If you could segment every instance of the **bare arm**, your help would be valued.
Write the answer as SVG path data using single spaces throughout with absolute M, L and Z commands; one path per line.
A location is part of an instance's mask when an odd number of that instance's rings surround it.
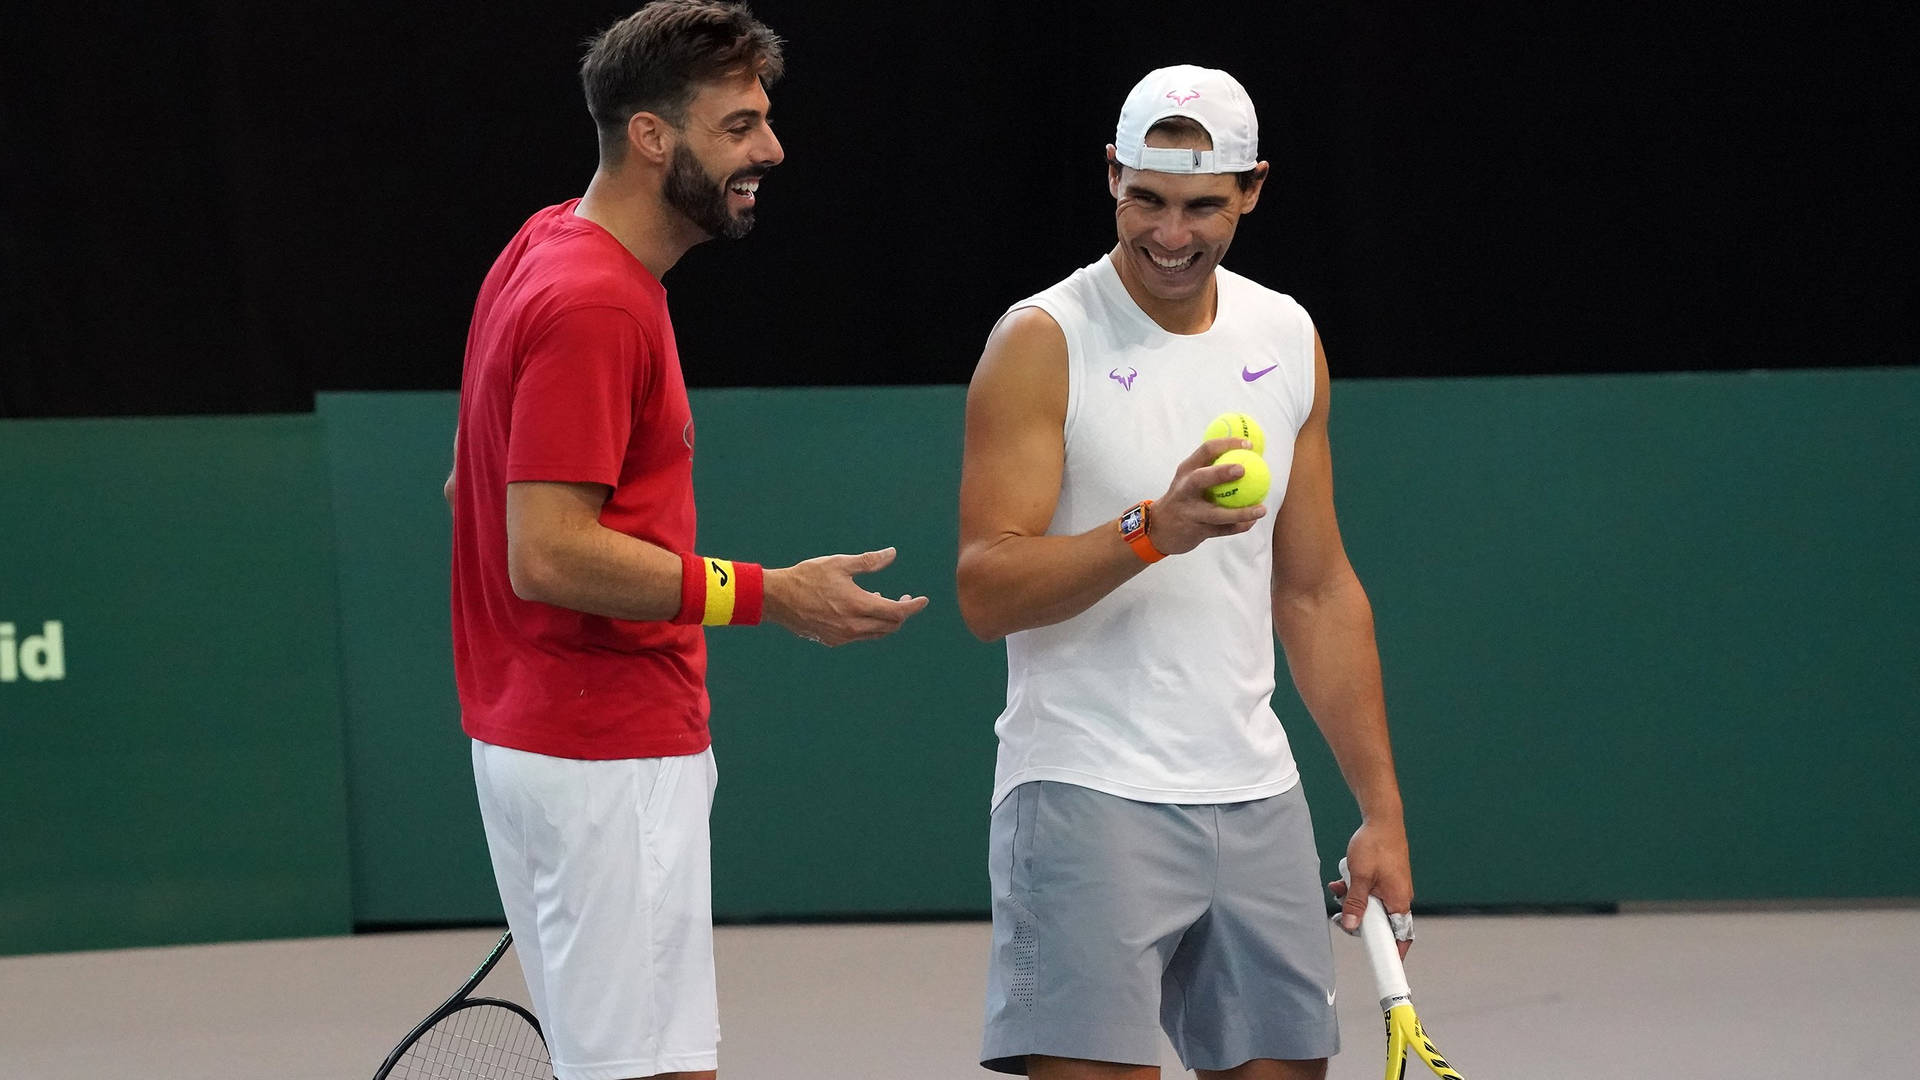
M 1289 485 L 1274 526 L 1273 620 L 1297 689 L 1333 753 L 1362 813 L 1362 824 L 1347 851 L 1354 884 L 1342 915 L 1357 920 L 1369 893 L 1379 896 L 1391 912 L 1409 911 L 1413 895 L 1403 811 L 1389 741 L 1378 654 L 1370 603 L 1345 553 L 1334 510 L 1328 429 L 1329 381 L 1325 355 L 1315 335 L 1315 398 L 1310 416 L 1298 435 Z
M 1064 336 L 1051 316 L 1036 308 L 1010 313 L 991 334 L 969 390 L 960 500 L 960 551 L 957 571 L 960 611 L 970 630 L 985 641 L 1016 631 L 1056 623 L 1078 615 L 1147 567 L 1120 536 L 1117 517 L 1128 508 L 1116 505 L 1114 520 L 1074 536 L 1046 536 L 1058 500 L 1064 464 L 1064 424 L 1067 395 L 1067 350 Z M 1173 484 L 1149 512 L 1149 537 L 1156 548 L 1169 556 L 1188 552 L 1206 538 L 1244 532 L 1265 512 L 1263 507 L 1230 510 L 1214 506 L 1202 494 L 1207 486 L 1238 476 L 1239 466 L 1210 466 L 1216 456 L 1243 441 L 1220 439 L 1207 443 L 1176 468 Z
M 664 621 L 673 618 L 680 608 L 682 564 L 678 554 L 600 525 L 599 512 L 611 490 L 601 484 L 518 482 L 507 485 L 508 572 L 514 591 L 520 598 L 593 614 L 629 620 Z M 796 633 L 832 645 L 884 636 L 926 606 L 925 596 L 890 600 L 859 588 L 851 576 L 880 569 L 893 561 L 893 549 L 859 555 L 831 555 L 764 572 L 765 617 Z

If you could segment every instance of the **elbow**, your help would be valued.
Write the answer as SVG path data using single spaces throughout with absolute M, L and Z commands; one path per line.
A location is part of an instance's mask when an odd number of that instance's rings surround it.
M 977 569 L 971 573 L 967 561 L 962 559 L 957 576 L 957 598 L 960 615 L 969 632 L 982 642 L 991 643 L 1004 637 L 1008 631 L 999 624 L 990 601 L 991 591 L 981 580 Z
M 513 542 L 510 538 L 508 549 L 508 574 L 512 590 L 519 599 L 530 602 L 552 603 L 553 585 L 557 577 L 551 557 L 528 544 Z
M 1291 589 L 1274 588 L 1272 599 L 1272 608 L 1276 630 L 1283 634 L 1290 628 L 1309 628 L 1334 617 L 1344 622 L 1363 622 L 1370 626 L 1372 622 L 1372 610 L 1364 589 L 1350 568 L 1341 573 L 1332 575 L 1309 586 Z
M 995 623 L 987 612 L 981 610 L 977 602 L 969 602 L 963 595 L 960 604 L 960 611 L 963 622 L 969 631 L 979 641 L 990 644 L 1003 638 L 1006 632 Z

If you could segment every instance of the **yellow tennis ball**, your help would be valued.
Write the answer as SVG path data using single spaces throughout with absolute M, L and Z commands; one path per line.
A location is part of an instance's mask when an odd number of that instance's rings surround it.
M 1232 508 L 1248 507 L 1262 502 L 1268 492 L 1271 480 L 1270 470 L 1262 457 L 1250 450 L 1233 449 L 1227 451 L 1214 461 L 1214 465 L 1237 464 L 1243 466 L 1244 474 L 1239 478 L 1211 486 L 1205 491 L 1208 498 L 1220 506 Z
M 1250 441 L 1252 452 L 1257 455 L 1264 455 L 1265 435 L 1259 424 L 1249 415 L 1239 412 L 1227 412 L 1216 417 L 1206 428 L 1202 441 L 1226 437 L 1241 438 Z

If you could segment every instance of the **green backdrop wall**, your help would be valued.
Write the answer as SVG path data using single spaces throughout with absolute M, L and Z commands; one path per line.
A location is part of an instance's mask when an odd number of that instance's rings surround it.
M 1350 551 L 1374 601 L 1423 904 L 1575 904 L 1636 900 L 1920 896 L 1915 702 L 1920 700 L 1920 370 L 1345 383 L 1334 390 L 1337 500 Z M 0 682 L 0 951 L 316 932 L 497 918 L 451 686 L 446 603 L 448 517 L 438 493 L 451 455 L 453 394 L 322 395 L 316 417 L 0 424 L 0 457 L 19 479 L 0 490 L 0 650 L 63 619 L 67 680 Z M 1003 692 L 1002 648 L 973 641 L 959 622 L 952 581 L 963 387 L 695 392 L 703 550 L 772 563 L 895 544 L 902 556 L 872 587 L 930 594 L 934 603 L 898 637 L 829 651 L 770 627 L 711 632 L 714 725 L 722 782 L 714 819 L 716 913 L 725 918 L 980 913 L 993 720 Z M 1356 821 L 1334 766 L 1286 687 L 1276 701 L 1296 743 L 1329 867 Z
M 1482 904 L 1913 895 L 1920 892 L 1920 797 L 1914 785 L 1920 674 L 1920 371 L 1899 371 L 1363 383 L 1336 392 L 1336 469 L 1349 548 L 1374 597 L 1421 894 L 1432 902 Z
M 332 558 L 318 424 L 310 416 L 207 420 L 31 421 L 0 424 L 0 653 L 59 623 L 61 672 L 53 678 L 48 655 L 34 655 L 37 680 L 0 657 L 0 953 L 343 932 L 352 926 Z

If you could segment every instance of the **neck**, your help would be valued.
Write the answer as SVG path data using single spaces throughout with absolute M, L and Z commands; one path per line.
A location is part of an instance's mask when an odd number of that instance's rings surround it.
M 1136 269 L 1117 245 L 1108 256 L 1131 299 L 1146 315 L 1167 332 L 1180 335 L 1198 334 L 1210 329 L 1217 312 L 1217 275 L 1209 272 L 1205 287 L 1190 297 L 1170 300 L 1154 296 L 1138 278 Z
M 665 203 L 657 177 L 638 175 L 638 170 L 609 171 L 605 166 L 597 169 L 574 214 L 598 225 L 611 234 L 659 281 L 691 247 L 709 238 Z

